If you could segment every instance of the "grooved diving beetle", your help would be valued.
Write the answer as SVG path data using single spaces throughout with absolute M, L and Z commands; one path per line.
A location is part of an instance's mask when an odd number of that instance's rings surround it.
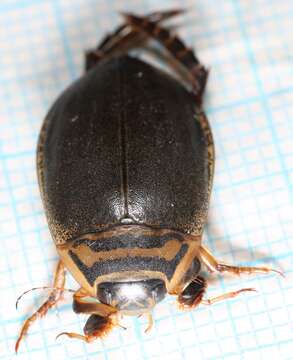
M 203 300 L 207 281 L 199 275 L 202 263 L 211 271 L 239 273 L 271 272 L 276 271 L 266 267 L 237 267 L 218 262 L 201 242 L 203 229 L 206 222 L 214 169 L 214 147 L 210 127 L 201 105 L 208 74 L 191 49 L 187 48 L 181 40 L 159 25 L 161 21 L 182 12 L 178 10 L 153 13 L 144 17 L 124 13 L 125 24 L 104 39 L 98 47 L 86 54 L 86 73 L 65 90 L 55 102 L 45 119 L 40 134 L 37 152 L 37 167 L 40 190 L 50 230 L 60 256 L 50 297 L 23 325 L 15 347 L 17 352 L 21 340 L 37 317 L 42 316 L 61 299 L 65 283 L 65 268 L 69 270 L 81 287 L 73 295 L 74 312 L 90 314 L 82 335 L 68 332 L 62 334 L 90 342 L 108 333 L 118 322 L 121 315 L 149 315 L 149 329 L 152 323 L 151 312 L 154 306 L 168 294 L 176 296 L 180 307 L 190 309 L 201 303 L 209 304 L 253 289 L 248 288 Z M 150 38 L 155 39 L 165 47 L 190 80 L 188 85 L 143 61 L 128 55 L 129 50 L 143 43 Z

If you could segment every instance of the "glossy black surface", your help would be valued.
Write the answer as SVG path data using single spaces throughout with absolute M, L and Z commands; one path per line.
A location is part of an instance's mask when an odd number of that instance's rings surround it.
M 203 133 L 199 123 L 196 119 L 194 98 L 180 83 L 161 71 L 139 60 L 126 56 L 99 64 L 69 87 L 57 100 L 47 116 L 47 128 L 44 140 L 41 184 L 48 220 L 66 231 L 66 240 L 113 225 L 130 222 L 176 229 L 183 232 L 191 232 L 203 226 L 208 205 L 208 155 Z M 51 227 L 53 237 L 57 236 L 57 226 Z
M 163 300 L 167 292 L 164 281 L 159 279 L 150 279 L 148 280 L 121 282 L 106 282 L 98 285 L 97 294 L 97 298 L 103 303 L 115 306 L 118 310 L 133 311 L 137 311 L 151 309 L 159 302 Z

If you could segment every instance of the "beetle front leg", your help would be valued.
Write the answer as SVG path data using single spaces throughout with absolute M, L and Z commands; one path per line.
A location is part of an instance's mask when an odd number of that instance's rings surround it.
M 58 335 L 56 339 L 61 336 L 65 335 L 71 338 L 79 339 L 89 343 L 99 338 L 102 338 L 108 335 L 112 328 L 119 325 L 118 320 L 118 313 L 117 309 L 109 305 L 91 301 L 86 300 L 83 298 L 91 296 L 82 288 L 74 294 L 73 305 L 73 309 L 76 313 L 91 314 L 84 327 L 84 335 L 79 334 L 70 332 L 63 332 Z
M 178 297 L 179 308 L 182 310 L 190 310 L 200 304 L 209 305 L 225 300 L 236 297 L 243 292 L 247 292 L 256 291 L 255 289 L 251 288 L 243 288 L 239 290 L 235 291 L 228 292 L 212 298 L 208 299 L 203 299 L 204 294 L 207 286 L 206 280 L 199 275 L 195 280 L 190 283 L 186 288 Z
M 75 292 L 73 296 L 73 309 L 76 313 L 93 314 L 99 315 L 103 317 L 107 317 L 114 314 L 117 314 L 117 309 L 113 306 L 97 302 L 90 301 L 83 298 L 85 298 L 92 297 L 82 288 Z
M 82 340 L 88 343 L 90 343 L 97 339 L 102 338 L 108 335 L 108 334 L 116 324 L 114 320 L 109 316 L 105 317 L 98 315 L 92 314 L 88 319 L 84 327 L 83 332 L 84 330 L 84 335 L 79 334 L 70 332 L 63 332 L 58 335 L 56 339 L 61 336 L 64 335 L 68 336 L 69 338 L 73 338 Z
M 58 301 L 62 299 L 62 296 L 65 283 L 65 268 L 61 260 L 58 263 L 55 273 L 53 285 L 53 289 L 50 293 L 48 298 L 40 307 L 36 312 L 25 321 L 23 325 L 19 336 L 16 342 L 15 347 L 15 352 L 18 352 L 19 345 L 21 341 L 28 331 L 33 322 L 40 317 L 44 317 L 50 308 L 57 304 Z
M 259 267 L 239 266 L 235 266 L 226 264 L 222 262 L 219 262 L 211 253 L 207 248 L 202 245 L 201 244 L 200 251 L 200 255 L 201 259 L 203 262 L 211 272 L 217 271 L 220 272 L 228 272 L 233 273 L 237 275 L 239 275 L 242 273 L 246 273 L 250 274 L 255 273 L 268 273 L 273 272 L 277 273 L 283 277 L 283 273 L 277 270 L 273 269 L 269 267 Z
M 182 292 L 182 293 L 178 295 L 177 301 L 181 310 L 191 309 L 195 307 L 200 304 L 201 301 L 207 287 L 206 280 L 200 276 L 199 276 L 191 282 Z

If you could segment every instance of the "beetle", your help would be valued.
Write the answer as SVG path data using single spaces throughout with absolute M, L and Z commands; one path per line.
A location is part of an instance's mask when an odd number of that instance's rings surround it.
M 151 311 L 167 294 L 176 296 L 181 309 L 192 309 L 201 303 L 209 304 L 255 289 L 247 288 L 217 296 L 211 299 L 204 299 L 207 282 L 200 273 L 203 264 L 211 271 L 230 272 L 236 274 L 278 271 L 265 267 L 232 266 L 218 261 L 201 242 L 207 216 L 213 180 L 215 154 L 212 133 L 202 106 L 202 100 L 208 76 L 208 72 L 198 59 L 192 49 L 188 48 L 181 39 L 159 24 L 163 20 L 179 14 L 180 9 L 140 16 L 124 13 L 125 23 L 103 39 L 100 45 L 86 54 L 86 72 L 60 95 L 46 116 L 40 133 L 37 151 L 37 168 L 40 190 L 50 231 L 60 257 L 49 299 L 25 322 L 16 343 L 15 350 L 35 319 L 43 315 L 60 300 L 65 289 L 65 269 L 68 269 L 80 286 L 73 296 L 73 311 L 89 315 L 83 335 L 67 332 L 61 334 L 90 342 L 107 334 L 113 327 L 118 326 L 120 316 L 146 314 L 149 318 L 148 330 L 152 325 Z M 185 71 L 186 78 L 181 80 L 129 54 L 129 50 L 145 43 L 150 38 L 158 41 L 177 62 L 177 67 Z

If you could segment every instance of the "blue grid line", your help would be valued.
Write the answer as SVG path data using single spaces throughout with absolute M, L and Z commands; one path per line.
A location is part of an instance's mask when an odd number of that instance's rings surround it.
M 277 151 L 278 158 L 282 168 L 283 175 L 286 179 L 289 191 L 291 192 L 291 202 L 293 199 L 293 191 L 284 161 L 279 147 L 277 138 L 276 136 L 271 113 L 269 110 L 267 99 L 265 94 L 263 88 L 260 78 L 259 78 L 257 65 L 255 63 L 253 51 L 251 48 L 249 39 L 248 39 L 243 21 L 239 4 L 235 2 L 235 14 L 239 22 L 242 34 L 249 59 L 256 81 L 258 91 L 261 96 L 261 102 L 265 112 L 266 118 L 269 123 L 269 126 L 275 147 Z M 273 331 L 273 334 L 276 340 L 276 333 L 272 321 L 271 317 L 268 311 L 268 316 L 270 320 L 270 326 Z M 268 306 L 265 297 L 264 300 L 267 309 Z M 270 243 L 268 241 L 268 249 L 271 249 Z M 278 346 L 280 352 L 280 343 L 276 342 Z M 282 293 L 283 303 L 285 299 Z M 288 320 L 289 318 L 289 314 L 287 310 Z M 260 211 L 260 209 L 257 210 Z
M 244 297 L 242 298 L 231 300 L 232 306 L 235 306 L 237 302 L 248 300 L 249 302 L 249 298 L 254 298 L 258 297 L 258 294 L 254 295 L 250 294 L 251 295 L 247 295 L 248 299 L 245 299 L 245 295 L 243 295 Z M 189 314 L 193 317 L 193 315 L 196 316 L 199 312 L 203 312 L 204 313 L 208 311 L 207 306 L 206 306 L 195 310 Z M 70 311 L 71 309 L 71 305 L 63 305 L 58 307 L 60 313 L 61 311 Z M 233 316 L 234 320 L 239 320 L 243 319 L 247 317 L 247 315 L 240 315 L 238 316 Z M 201 331 L 201 328 L 205 328 L 209 323 L 208 321 L 205 323 L 197 326 L 198 331 Z M 215 324 L 220 326 L 227 321 L 225 320 L 219 320 L 215 319 Z M 160 317 L 159 320 L 161 321 L 170 318 L 167 316 L 163 317 Z M 17 318 L 13 320 L 8 320 L 7 323 L 17 322 Z M 39 332 L 33 329 L 32 328 L 31 334 L 36 334 Z M 257 329 L 257 331 L 261 331 L 265 329 L 267 327 L 262 327 Z M 15 339 L 15 336 L 8 336 L 7 339 Z M 170 332 L 166 334 L 161 335 L 163 336 L 167 336 L 171 334 L 173 332 Z M 252 316 L 258 314 L 258 312 L 251 312 Z M 279 306 L 277 306 L 273 308 L 270 310 L 279 309 Z M 137 327 L 139 333 L 140 335 L 141 326 Z M 275 292 L 266 292 L 269 296 Z M 21 317 L 21 321 L 25 320 L 26 316 Z M 137 326 L 138 322 L 136 320 L 135 322 L 135 326 Z M 227 336 L 223 338 L 228 338 L 231 336 Z M 293 286 L 289 287 L 293 289 Z M 221 306 L 219 303 L 217 306 Z M 123 331 L 124 330 L 119 331 L 122 333 Z M 293 307 L 293 305 L 290 306 Z
M 239 22 L 242 33 L 244 39 L 245 45 L 251 66 L 257 86 L 257 88 L 261 98 L 261 102 L 267 119 L 273 140 L 277 153 L 279 161 L 282 167 L 283 172 L 283 176 L 284 176 L 287 182 L 288 188 L 291 193 L 291 200 L 293 200 L 293 190 L 287 171 L 286 166 L 283 160 L 283 156 L 282 156 L 275 130 L 272 117 L 262 84 L 258 74 L 257 66 L 255 64 L 254 56 L 250 44 L 249 40 L 246 34 L 245 26 L 242 19 L 241 14 L 241 10 L 239 6 L 237 1 L 234 1 L 236 15 L 239 20 Z
M 77 72 L 74 65 L 72 53 L 68 44 L 67 36 L 66 35 L 66 31 L 62 17 L 62 12 L 59 1 L 58 0 L 54 0 L 54 7 L 56 20 L 59 28 L 62 41 L 69 71 L 72 78 L 72 79 L 76 78 Z
M 289 339 L 289 340 L 282 341 L 282 343 L 288 343 L 292 340 Z M 212 343 L 212 341 L 204 341 L 203 343 L 205 344 Z M 111 352 L 112 351 L 116 349 L 120 347 L 119 346 L 111 348 Z M 258 329 L 258 331 L 261 331 L 265 329 L 266 328 L 262 328 Z M 37 332 L 32 331 L 32 334 L 37 333 Z M 170 334 L 164 334 L 166 335 L 161 335 L 163 336 L 167 336 Z M 54 347 L 56 345 L 50 345 L 50 347 Z M 264 346 L 263 344 L 261 347 Z M 13 337 L 10 338 L 13 339 Z M 189 346 L 185 347 L 188 348 L 188 347 Z M 244 315 L 243 317 L 245 317 Z M 195 344 L 194 346 L 196 346 Z

